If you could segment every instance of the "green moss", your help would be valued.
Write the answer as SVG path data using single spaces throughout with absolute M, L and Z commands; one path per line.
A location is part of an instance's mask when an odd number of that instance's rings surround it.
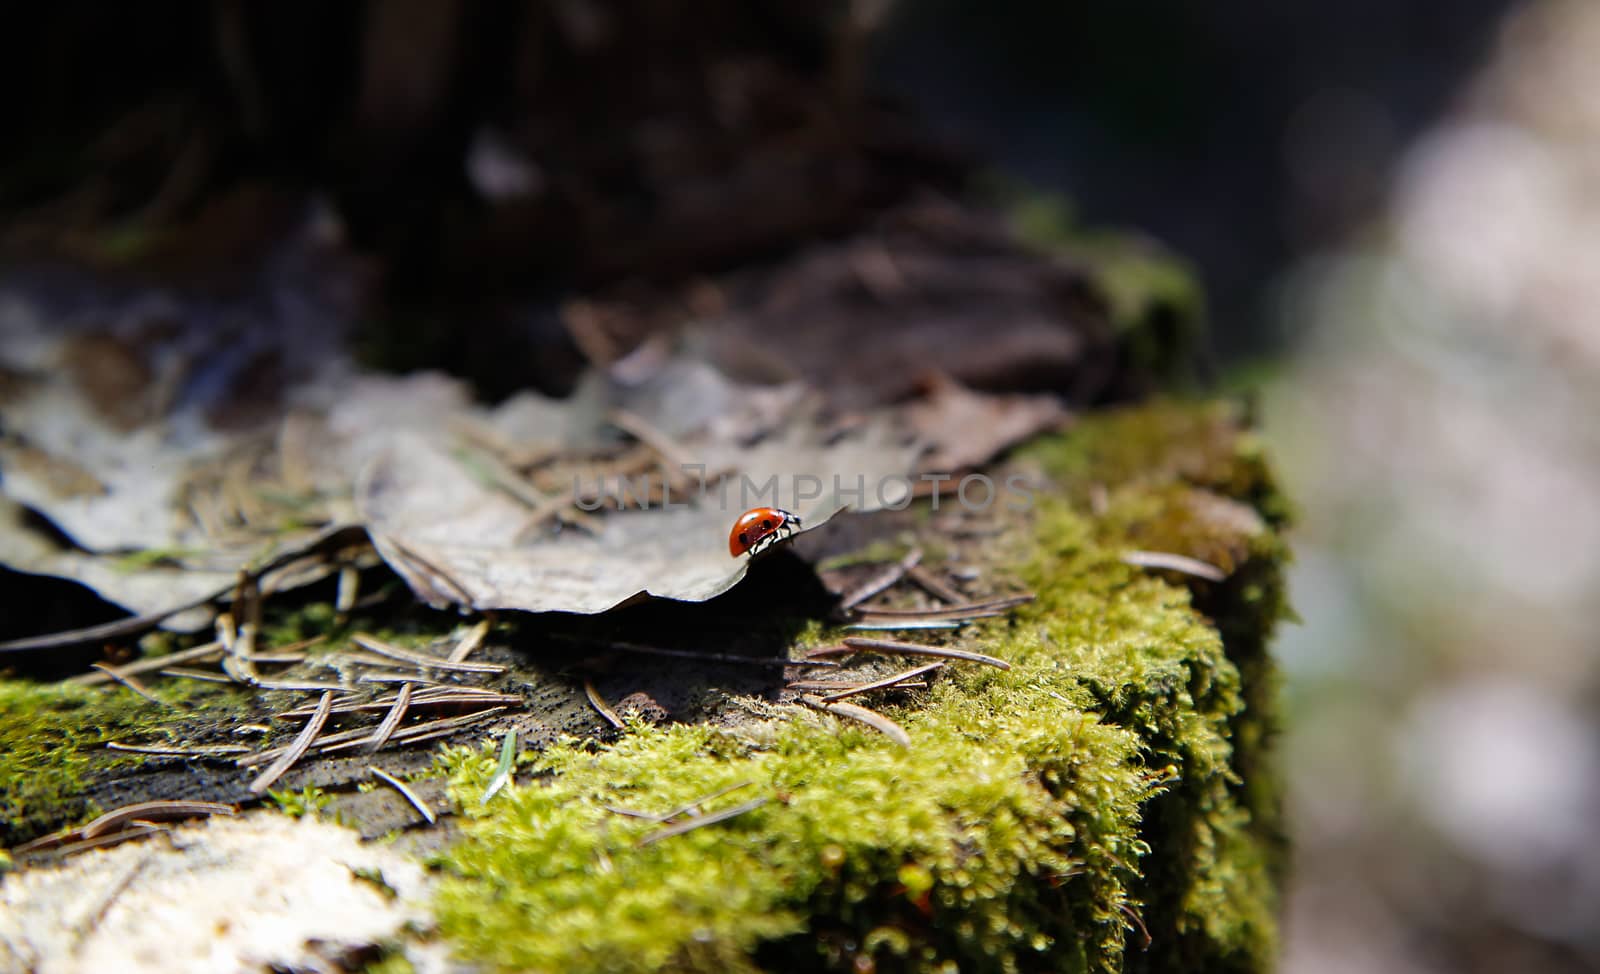
M 1264 969 L 1273 951 L 1276 848 L 1257 817 L 1275 810 L 1276 784 L 1265 767 L 1242 768 L 1263 756 L 1272 719 L 1264 652 L 1246 670 L 1185 588 L 1120 562 L 1133 532 L 1177 525 L 1186 494 L 1203 484 L 1252 497 L 1271 489 L 1251 477 L 1265 472 L 1226 408 L 1173 406 L 1090 421 L 1072 435 L 1038 445 L 1027 454 L 1058 477 L 1060 492 L 1043 495 L 1015 551 L 1037 601 L 962 643 L 1012 660 L 1012 671 L 957 668 L 917 703 L 886 710 L 914 739 L 908 752 L 870 731 L 801 710 L 741 729 L 636 725 L 614 746 L 565 743 L 528 758 L 536 775 L 481 809 L 477 799 L 496 766 L 492 751 L 451 751 L 452 793 L 472 820 L 463 843 L 449 853 L 437 911 L 441 929 L 463 955 L 498 970 L 963 970 Z M 760 795 L 767 803 L 728 821 L 640 847 L 655 825 L 608 809 L 665 812 L 742 782 L 748 786 L 707 804 L 708 812 Z M 1247 575 L 1283 552 L 1265 541 L 1207 535 L 1199 517 L 1184 525 L 1188 544 L 1206 541 L 1234 553 L 1233 567 Z M 1085 502 L 1091 483 L 1110 489 L 1114 516 L 1096 517 Z M 1149 950 L 1129 949 L 1137 913 L 1158 938 Z M 1238 625 L 1276 619 L 1265 595 Z M 1259 537 L 1278 543 L 1258 517 Z
M 308 785 L 297 792 L 288 790 L 268 791 L 267 798 L 284 814 L 294 817 L 319 814 L 332 800 L 332 796 L 316 786 Z
M 46 685 L 0 679 L 0 844 L 13 845 L 96 812 L 83 794 L 90 777 L 143 763 L 143 756 L 106 749 L 107 741 L 141 739 L 181 719 L 177 712 L 157 706 L 120 687 L 85 687 L 64 684 Z M 158 688 L 163 699 L 185 707 L 185 715 L 237 705 L 238 695 L 206 685 L 184 683 Z

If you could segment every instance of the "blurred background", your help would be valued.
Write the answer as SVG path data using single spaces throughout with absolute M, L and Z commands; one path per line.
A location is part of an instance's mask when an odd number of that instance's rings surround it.
M 1592 0 L 1364 0 L 1227 4 L 857 0 L 821 17 L 805 2 L 618 5 L 580 0 L 536 4 L 397 1 L 385 4 L 41 5 L 10 11 L 0 39 L 0 95 L 11 134 L 0 164 L 0 255 L 65 254 L 113 279 L 152 271 L 213 281 L 244 266 L 268 268 L 252 286 L 279 303 L 339 268 L 338 285 L 381 292 L 357 341 L 388 338 L 368 357 L 395 369 L 437 364 L 471 374 L 489 398 L 531 382 L 560 392 L 595 347 L 576 348 L 560 282 L 625 291 L 729 264 L 801 236 L 839 231 L 910 183 L 952 186 L 975 159 L 990 179 L 1059 194 L 1079 225 L 1135 228 L 1194 263 L 1208 292 L 1207 375 L 1223 389 L 1258 394 L 1263 425 L 1300 512 L 1292 595 L 1303 621 L 1280 637 L 1287 700 L 1284 755 L 1296 849 L 1282 966 L 1288 973 L 1600 970 L 1600 455 L 1600 4 Z M 684 65 L 716 55 L 723 71 L 708 116 L 685 113 Z M 339 246 L 297 262 L 273 248 L 296 219 Z M 310 184 L 325 191 L 306 208 L 283 203 Z

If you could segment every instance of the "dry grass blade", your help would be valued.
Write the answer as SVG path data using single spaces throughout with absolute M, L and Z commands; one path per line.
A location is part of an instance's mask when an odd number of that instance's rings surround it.
M 801 701 L 811 707 L 848 719 L 856 721 L 879 731 L 902 747 L 909 748 L 911 743 L 910 737 L 902 727 L 887 717 L 875 711 L 853 704 L 844 702 L 830 703 L 811 695 L 802 695 Z
M 602 697 L 589 679 L 584 679 L 584 686 L 585 694 L 592 707 L 615 729 L 624 729 L 625 725 L 621 718 L 610 707 Z
M 142 698 L 159 706 L 166 707 L 174 706 L 155 696 L 135 678 L 105 664 L 95 663 L 92 668 L 104 673 L 112 680 L 125 687 Z
M 639 840 L 638 846 L 643 847 L 700 828 L 732 819 L 761 807 L 770 800 L 763 796 L 723 810 L 664 826 Z
M 249 747 L 242 745 L 208 745 L 184 747 L 167 747 L 155 745 L 136 745 L 112 741 L 105 744 L 108 749 L 127 752 L 160 756 L 187 757 L 223 757 L 249 752 Z
M 1175 553 L 1136 550 L 1124 552 L 1119 559 L 1127 564 L 1137 567 L 1170 570 L 1219 583 L 1227 578 L 1227 573 L 1218 567 L 1202 560 Z
M 958 605 L 967 600 L 965 596 L 948 583 L 924 567 L 917 565 L 909 569 L 906 574 L 908 579 L 936 598 L 950 605 Z
M 104 814 L 81 828 L 82 838 L 90 839 L 113 830 L 134 819 L 150 821 L 217 815 L 234 815 L 237 811 L 234 806 L 222 803 L 195 801 L 159 800 L 127 805 Z
M 368 770 L 373 774 L 396 789 L 410 804 L 418 810 L 430 825 L 436 824 L 436 816 L 429 806 L 404 783 L 392 775 L 375 766 L 368 766 Z
M 935 662 L 901 672 L 888 677 L 836 692 L 820 698 L 825 703 L 833 703 L 849 697 L 877 690 L 896 686 L 907 680 L 911 680 L 942 669 L 946 665 L 942 662 Z
M 1009 663 L 998 658 L 975 652 L 944 647 L 928 646 L 891 640 L 860 637 L 845 637 L 842 646 L 814 650 L 810 655 L 824 656 L 841 655 L 864 650 L 909 655 L 962 660 L 984 664 L 1008 671 L 1011 667 Z
M 333 699 L 333 691 L 324 691 L 315 714 L 310 718 L 304 728 L 285 752 L 249 785 L 249 790 L 256 795 L 262 794 L 304 754 L 326 722 Z
M 838 609 L 839 613 L 847 613 L 857 605 L 895 585 L 913 568 L 917 566 L 922 556 L 921 550 L 914 548 L 898 562 L 889 566 L 869 578 L 845 595 L 841 600 Z
M 377 654 L 427 668 L 493 674 L 503 673 L 507 667 L 497 664 L 455 661 L 409 650 L 386 643 L 368 634 L 358 633 L 352 636 L 352 641 L 366 649 Z
M 222 655 L 223 649 L 221 642 L 211 642 L 189 649 L 165 655 L 143 659 L 118 667 L 118 671 L 126 676 L 161 670 L 178 664 L 201 661 Z M 102 670 L 69 678 L 65 683 L 81 685 L 97 685 L 110 682 L 113 678 Z
M 483 619 L 470 629 L 452 650 L 448 657 L 448 661 L 452 663 L 459 663 L 463 661 L 483 644 L 489 631 L 490 623 L 488 619 Z
M 408 682 L 402 685 L 393 704 L 378 728 L 373 734 L 367 745 L 367 752 L 375 752 L 383 747 L 397 728 L 409 708 L 415 684 Z

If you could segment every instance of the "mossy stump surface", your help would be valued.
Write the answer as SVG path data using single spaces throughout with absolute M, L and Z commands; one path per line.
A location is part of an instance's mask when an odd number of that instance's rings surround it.
M 439 761 L 463 834 L 439 853 L 434 936 L 481 969 L 559 971 L 1256 971 L 1271 966 L 1282 846 L 1273 751 L 1275 685 L 1266 642 L 1282 613 L 1283 506 L 1255 440 L 1232 405 L 1155 405 L 1086 419 L 1069 433 L 1030 444 L 990 476 L 1025 478 L 1031 502 L 974 513 L 928 502 L 873 519 L 896 543 L 921 546 L 925 565 L 979 568 L 974 593 L 1035 592 L 1035 602 L 963 630 L 894 635 L 993 654 L 1012 668 L 949 665 L 925 691 L 859 699 L 903 726 L 912 745 L 791 702 L 782 680 L 688 680 L 696 702 L 662 723 L 632 717 L 621 733 L 526 736 L 514 783 L 484 803 L 503 729 L 474 728 Z M 92 692 L 0 682 L 0 810 L 13 837 L 93 814 L 85 797 L 139 771 L 141 758 L 105 755 L 104 740 L 149 730 L 148 711 L 132 718 Z M 1219 582 L 1127 563 L 1133 550 L 1199 558 L 1226 574 Z M 651 816 L 697 804 L 701 813 L 740 812 L 720 822 L 663 837 Z M 792 655 L 846 634 L 799 623 L 777 627 Z M 243 720 L 255 711 L 222 697 L 183 719 Z M 285 778 L 285 787 L 350 785 L 328 764 Z M 615 673 L 593 680 L 614 701 L 629 683 Z M 224 796 L 240 784 L 229 779 L 184 797 Z M 398 950 L 381 964 L 404 967 Z

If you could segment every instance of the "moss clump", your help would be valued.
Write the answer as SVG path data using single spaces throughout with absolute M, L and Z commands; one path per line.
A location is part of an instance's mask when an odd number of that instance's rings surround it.
M 1229 573 L 1220 584 L 1189 579 L 1192 593 L 1170 586 L 1212 622 L 1222 655 L 1185 680 L 1197 716 L 1209 727 L 1210 748 L 1200 754 L 1173 747 L 1158 734 L 1148 737 L 1153 753 L 1172 759 L 1182 779 L 1148 806 L 1143 834 L 1154 849 L 1137 889 L 1149 905 L 1147 921 L 1153 929 L 1171 930 L 1146 953 L 1130 957 L 1131 970 L 1262 970 L 1274 952 L 1277 886 L 1286 860 L 1277 775 L 1269 760 L 1277 725 L 1277 678 L 1266 644 L 1278 621 L 1288 616 L 1283 575 L 1289 552 L 1278 532 L 1289 519 L 1289 505 L 1277 490 L 1256 436 L 1244 428 L 1243 409 L 1232 403 L 1185 404 L 1170 402 L 1096 417 L 1070 436 L 1036 444 L 1026 454 L 1056 478 L 1073 510 L 1101 508 L 1090 520 L 1089 546 L 1105 552 L 1141 547 L 1200 558 Z M 1047 625 L 1069 607 L 1049 608 L 1041 602 L 1031 609 Z M 1139 585 L 1162 584 L 1132 572 Z M 1141 691 L 1160 683 L 1143 681 Z
M 1038 600 L 1011 619 L 991 623 L 961 643 L 1011 660 L 1010 672 L 956 667 L 920 701 L 887 710 L 915 742 L 909 752 L 868 731 L 807 712 L 784 711 L 741 728 L 635 726 L 613 746 L 564 743 L 532 757 L 536 781 L 477 804 L 496 762 L 490 751 L 454 751 L 448 757 L 453 793 L 474 820 L 449 854 L 437 911 L 441 929 L 464 957 L 498 970 L 983 970 L 1264 969 L 1274 947 L 1273 847 L 1258 828 L 1255 809 L 1276 807 L 1272 779 L 1245 788 L 1238 740 L 1248 735 L 1259 758 L 1271 712 L 1249 713 L 1263 675 L 1243 675 L 1217 627 L 1194 607 L 1188 589 L 1120 562 L 1136 514 L 1160 513 L 1130 492 L 1126 518 L 1098 517 L 1076 500 L 1090 483 L 1164 492 L 1179 484 L 1178 474 L 1142 478 L 1166 465 L 1251 496 L 1261 487 L 1247 473 L 1261 470 L 1222 411 L 1171 406 L 1148 415 L 1174 420 L 1145 441 L 1154 454 L 1141 458 L 1123 440 L 1139 414 L 1091 421 L 1071 435 L 1039 445 L 1029 456 L 1058 476 L 1061 490 L 1044 496 L 1012 540 Z M 746 787 L 706 805 L 709 812 L 755 796 L 769 801 L 728 821 L 641 847 L 654 825 L 609 809 L 662 813 L 739 783 Z M 1157 450 L 1215 422 L 1221 458 L 1171 459 Z M 1142 914 L 1156 941 L 1141 952 L 1133 918 Z M 1253 565 L 1253 549 L 1240 553 L 1241 573 Z
M 41 685 L 20 681 L 0 680 L 0 844 L 13 845 L 95 812 L 83 793 L 90 778 L 118 768 L 136 766 L 144 762 L 143 756 L 106 749 L 107 741 L 139 739 L 174 721 L 175 714 L 120 688 L 92 688 L 67 684 Z M 186 684 L 174 687 L 162 686 L 158 692 L 170 702 L 201 708 L 227 706 L 236 696 L 223 691 Z

